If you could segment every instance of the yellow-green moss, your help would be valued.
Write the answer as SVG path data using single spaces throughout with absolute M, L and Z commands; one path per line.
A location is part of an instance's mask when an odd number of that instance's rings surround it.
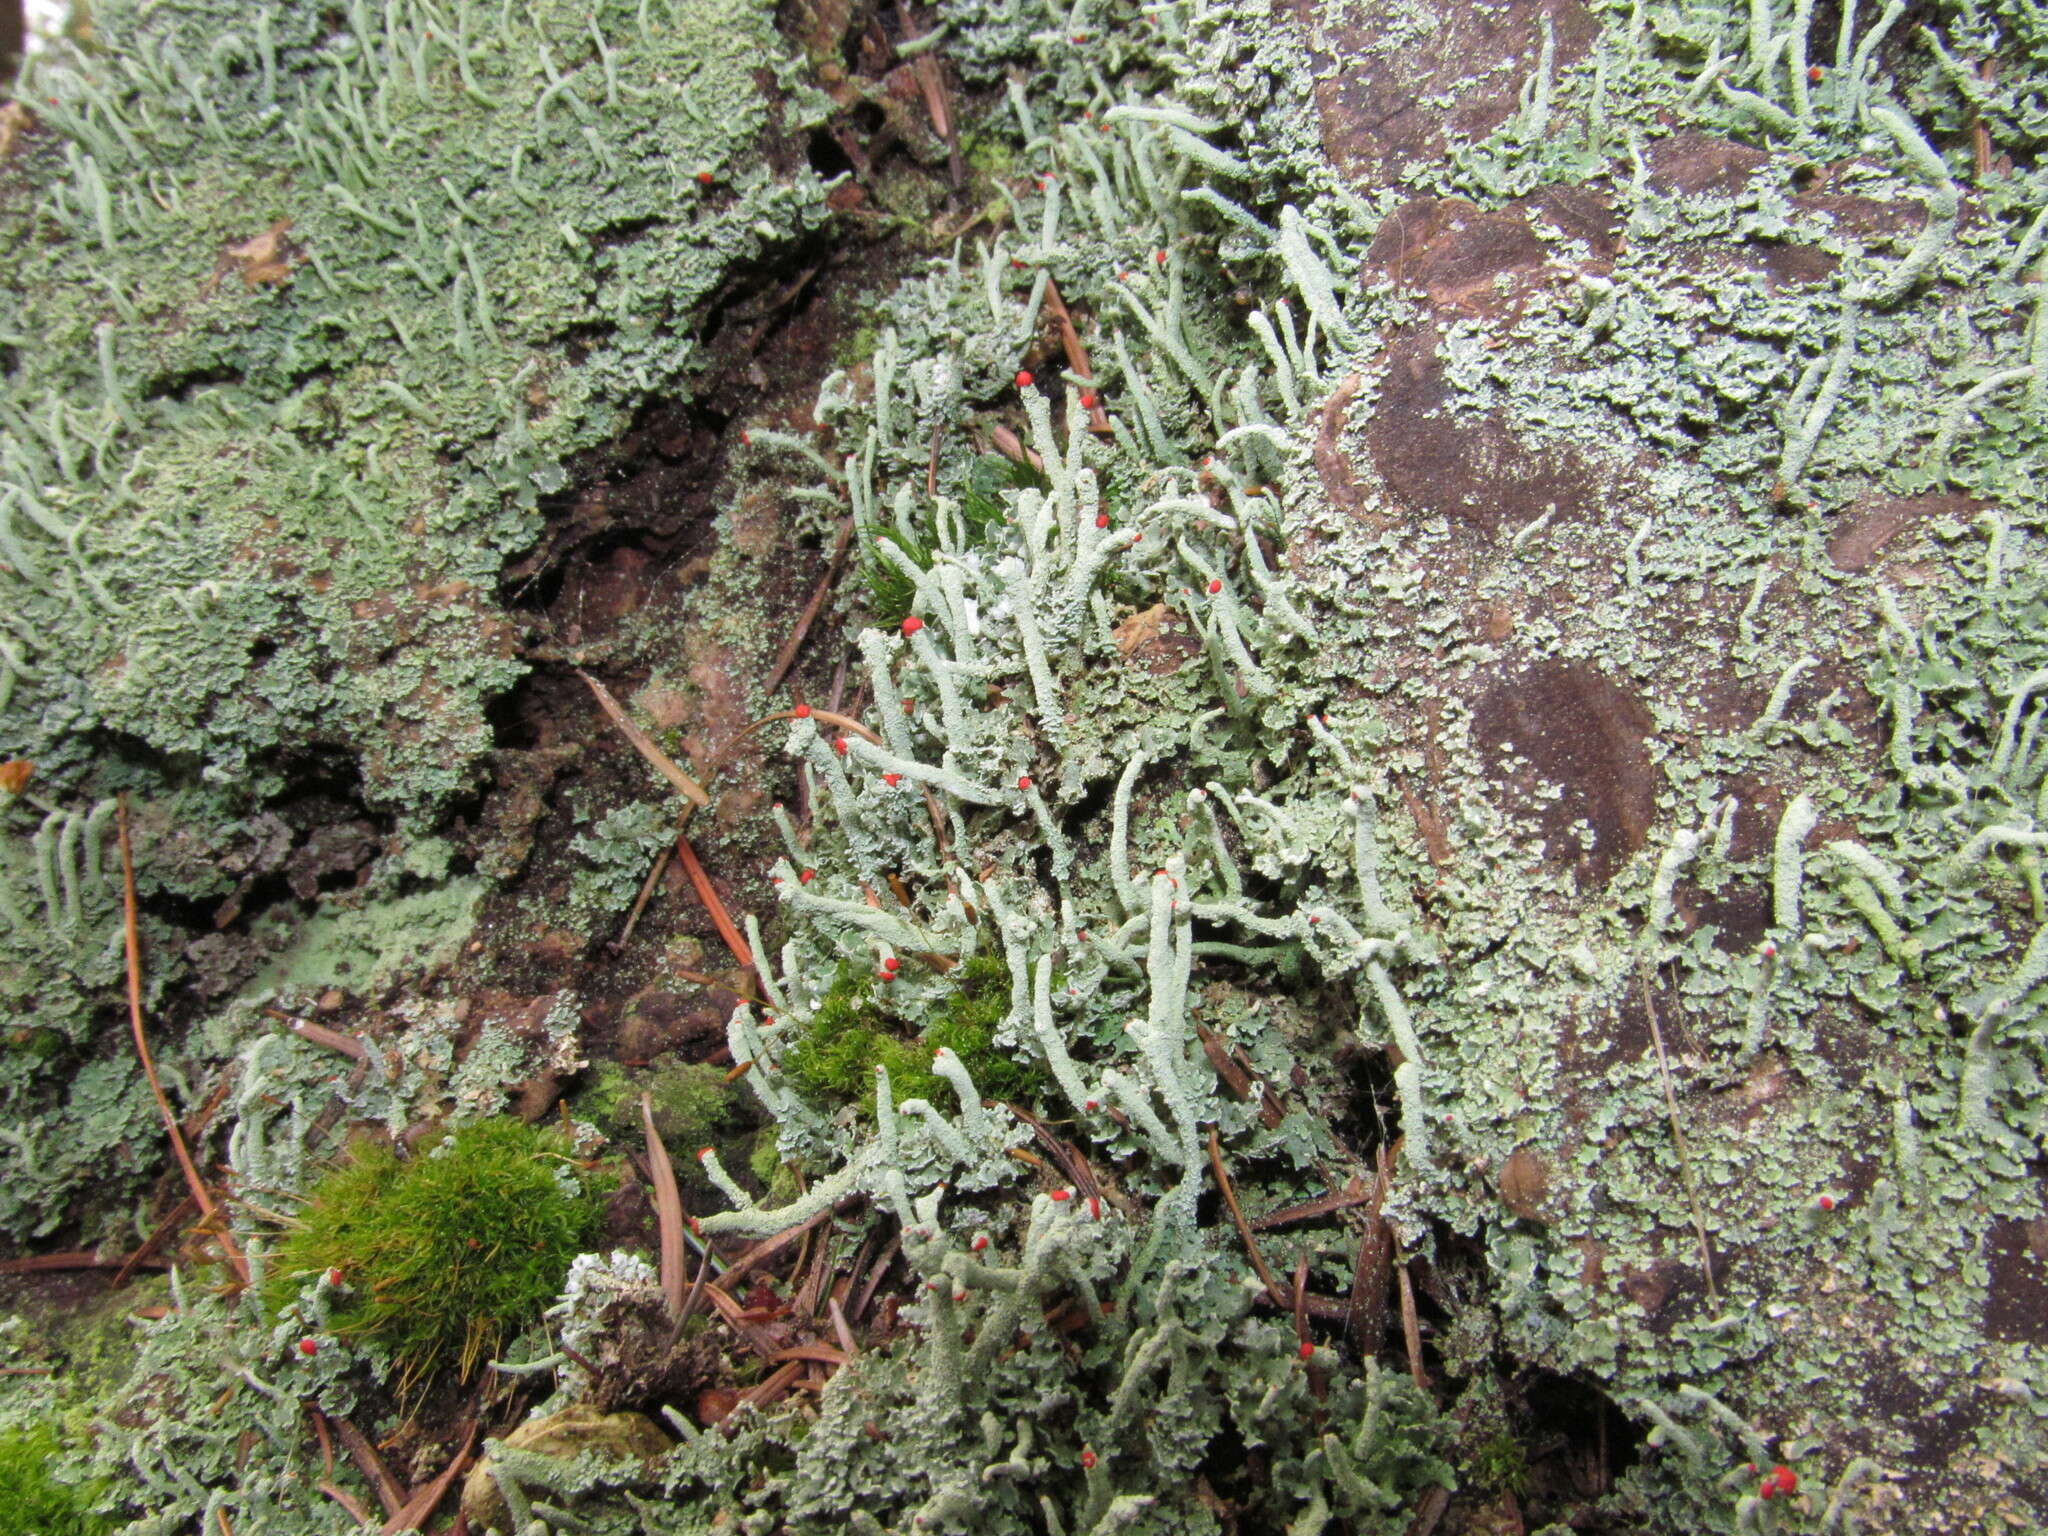
M 995 1049 L 994 1034 L 1008 1010 L 1010 987 L 1008 968 L 999 957 L 976 955 L 957 970 L 954 990 L 915 1032 L 877 996 L 873 978 L 846 965 L 815 1012 L 808 1030 L 784 1060 L 783 1067 L 800 1094 L 822 1105 L 856 1104 L 864 1115 L 871 1115 L 875 1066 L 887 1066 L 896 1099 L 925 1098 L 944 1103 L 950 1091 L 929 1067 L 933 1052 L 942 1047 L 957 1055 L 983 1096 L 1007 1100 L 1031 1095 L 1038 1074 Z
M 463 1377 L 555 1295 L 572 1258 L 596 1237 L 602 1208 L 591 1170 L 576 1163 L 562 1134 L 499 1118 L 464 1127 L 431 1151 L 402 1164 L 387 1147 L 358 1147 L 345 1164 L 317 1185 L 301 1226 L 287 1237 L 274 1258 L 264 1295 L 273 1313 L 293 1308 L 306 1282 L 337 1271 L 341 1287 L 329 1321 L 332 1333 L 382 1348 L 392 1356 L 402 1390 L 451 1363 Z
M 50 1426 L 39 1424 L 0 1433 L 0 1493 L 0 1536 L 95 1536 L 112 1529 L 113 1521 L 93 1511 L 104 1485 L 72 1485 L 57 1481 L 51 1471 L 60 1451 L 59 1437 Z

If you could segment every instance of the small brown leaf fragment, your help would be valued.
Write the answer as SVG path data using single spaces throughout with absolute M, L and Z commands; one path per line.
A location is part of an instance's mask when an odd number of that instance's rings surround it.
M 246 287 L 252 289 L 258 286 L 280 286 L 290 280 L 298 249 L 287 237 L 292 221 L 284 218 L 256 236 L 225 249 L 222 267 L 238 270 Z
M 17 101 L 10 101 L 0 106 L 0 161 L 11 155 L 19 139 L 34 122 L 34 118 L 27 108 Z
M 24 791 L 34 771 L 34 762 L 27 759 L 15 759 L 0 764 L 0 792 L 18 796 Z
M 1157 638 L 1168 615 L 1167 606 L 1162 602 L 1132 614 L 1113 627 L 1112 631 L 1121 657 L 1127 661 L 1140 649 Z
M 1502 1165 L 1497 1178 L 1498 1190 L 1503 1201 L 1515 1215 L 1527 1220 L 1538 1221 L 1543 1220 L 1543 1208 L 1549 1192 L 1548 1169 L 1543 1157 L 1529 1149 L 1521 1148 L 1512 1153 Z

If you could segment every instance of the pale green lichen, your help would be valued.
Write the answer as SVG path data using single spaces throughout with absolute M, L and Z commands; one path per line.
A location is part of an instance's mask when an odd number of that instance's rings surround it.
M 1992 318 L 2036 253 L 2019 173 L 1952 233 L 1937 131 L 1969 106 L 2023 151 L 2035 109 L 2022 96 L 1969 98 L 1953 71 L 1880 76 L 1873 37 L 1845 26 L 1833 82 L 1796 78 L 1808 9 L 1614 14 L 1589 60 L 1561 66 L 1546 43 L 1509 125 L 1414 180 L 1494 208 L 1555 178 L 1596 180 L 1630 238 L 1602 271 L 1530 296 L 1509 318 L 1446 324 L 1435 347 L 1453 412 L 1491 411 L 1628 496 L 1543 509 L 1492 535 L 1402 503 L 1331 420 L 1374 522 L 1332 505 L 1312 454 L 1339 386 L 1361 420 L 1381 402 L 1384 336 L 1414 304 L 1350 281 L 1377 220 L 1320 162 L 1297 41 L 1250 5 L 1158 6 L 1156 36 L 1123 7 L 956 16 L 970 69 L 1022 64 L 1005 100 L 1043 185 L 1008 187 L 1015 227 L 910 279 L 883 308 L 866 378 L 828 380 L 815 415 L 834 430 L 828 483 L 806 499 L 887 542 L 915 633 L 863 635 L 858 658 L 881 710 L 882 746 L 797 723 L 784 743 L 817 786 L 808 878 L 783 865 L 784 941 L 760 965 L 774 1020 L 740 1009 L 729 1042 L 808 1182 L 758 1201 L 704 1160 L 729 1205 L 704 1227 L 760 1236 L 861 1192 L 902 1224 L 920 1334 L 841 1368 L 812 1414 L 743 1415 L 730 1437 L 695 1433 L 652 1473 L 508 1455 L 503 1476 L 550 1530 L 860 1529 L 1212 1530 L 1192 1477 L 1218 1445 L 1259 1445 L 1267 1478 L 1226 1492 L 1269 1529 L 1400 1528 L 1421 1489 L 1447 1478 L 1448 1429 L 1406 1384 L 1319 1333 L 1307 1366 L 1227 1229 L 1193 1220 L 1212 1128 L 1254 1211 L 1334 1188 L 1383 1132 L 1337 1134 L 1324 1105 L 1397 1120 L 1403 1152 L 1386 1207 L 1403 1247 L 1472 1282 L 1441 1345 L 1477 1423 L 1495 1423 L 1491 1357 L 1598 1383 L 1649 1435 L 1601 1514 L 1658 1530 L 2022 1528 L 2048 1385 L 2040 1344 L 1989 1327 L 1992 1223 L 2040 1216 L 2043 736 L 2048 584 L 2035 490 L 2040 425 L 2005 393 L 2034 339 Z M 1022 1123 L 954 1059 L 913 1108 L 878 1074 L 872 1127 L 805 1102 L 777 1066 L 829 1003 L 842 967 L 893 970 L 893 1006 L 913 1022 L 944 1009 L 952 989 L 928 956 L 1009 973 L 1000 1044 L 1044 1070 L 1103 1190 L 1026 1184 Z M 1489 737 L 1479 704 L 1496 687 L 1544 698 L 1535 659 L 1626 683 L 1650 722 L 1645 822 L 1617 853 L 1586 820 L 1547 841 L 1503 784 L 1538 776 L 1527 736 Z M 1821 543 L 1862 495 L 1950 486 L 1995 504 L 1985 524 L 1931 518 L 1904 568 L 1837 569 Z M 1663 118 L 1761 140 L 1767 152 L 1736 191 L 1673 196 L 1646 169 Z M 1820 152 L 1861 154 L 1855 185 L 1923 208 L 1913 239 L 1858 233 L 1796 203 L 1794 170 Z M 1048 270 L 1088 329 L 1114 436 L 1086 432 L 1076 386 L 1031 352 Z M 977 459 L 962 425 L 995 418 L 1040 456 L 1045 480 L 1001 489 L 1006 522 L 962 516 Z M 1695 266 L 1700 249 L 1755 239 L 1820 245 L 1839 265 L 1805 289 Z M 1110 627 L 1158 602 L 1189 644 L 1157 677 L 1115 654 Z M 1221 1090 L 1198 1022 L 1288 1095 L 1273 1121 Z M 1294 1238 L 1315 1295 L 1346 1294 L 1358 1233 L 1344 1227 Z M 1397 1066 L 1392 1099 L 1361 1106 L 1335 1063 L 1340 1043 Z M 1528 1147 L 1549 1167 L 1543 1200 L 1512 1203 L 1487 1175 Z M 1748 1464 L 1783 1461 L 1805 1491 L 1767 1507 Z M 1968 1440 L 1951 1454 L 1915 1443 L 1945 1413 Z M 1011 391 L 1028 360 L 1065 410 Z M 1491 638 L 1469 618 L 1496 605 L 1518 622 Z M 1769 947 L 1730 934 L 1747 902 Z M 1561 264 L 1591 268 L 1588 248 L 1550 239 Z M 1732 676 L 1742 707 L 1707 706 Z

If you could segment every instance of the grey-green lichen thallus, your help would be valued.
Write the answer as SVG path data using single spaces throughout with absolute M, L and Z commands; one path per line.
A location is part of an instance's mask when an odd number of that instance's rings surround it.
M 652 1461 L 495 1446 L 486 1464 L 511 1527 L 527 1531 L 1388 1532 L 1542 1506 L 1564 1531 L 2031 1531 L 2041 1516 L 2042 845 L 2048 830 L 2048 565 L 2042 551 L 2038 27 L 2017 7 L 1840 7 L 1270 8 L 1238 3 L 960 4 L 897 46 L 945 60 L 980 101 L 991 210 L 874 303 L 868 351 L 822 380 L 804 420 L 749 421 L 726 521 L 768 488 L 822 547 L 848 521 L 843 710 L 748 698 L 809 800 L 773 816 L 775 904 L 742 920 L 752 971 L 723 1043 L 776 1148 L 759 1169 L 707 1147 L 689 1208 L 726 1255 L 809 1222 L 847 1251 L 894 1242 L 891 1326 L 855 1311 L 814 1394 L 705 1424 L 691 1402 L 649 1402 L 677 1441 Z M 561 462 L 688 374 L 688 344 L 656 317 L 825 215 L 815 173 L 772 177 L 749 148 L 765 91 L 745 65 L 782 56 L 760 8 L 436 9 L 395 2 L 346 21 L 96 12 L 102 46 L 53 66 L 16 330 L 72 343 L 17 355 L 8 383 L 8 752 L 48 763 L 8 807 L 6 983 L 31 1036 L 59 1055 L 87 1042 L 110 916 L 94 806 L 118 788 L 164 806 L 157 879 L 174 890 L 176 845 L 236 846 L 319 721 L 415 834 L 404 900 L 451 888 L 430 846 L 512 664 L 485 591 L 567 483 Z M 58 1464 L 94 1486 L 114 1528 L 342 1529 L 298 1405 L 350 1413 L 387 1366 L 177 1276 L 127 1385 L 92 1400 Z M 219 1005 L 188 1050 L 240 1061 L 230 1159 L 242 1179 L 302 1194 L 334 1060 L 242 999 Z M 426 1101 L 484 1115 L 538 1068 L 579 1071 L 583 1012 L 567 997 L 457 1063 L 454 1003 L 407 1002 L 400 1048 L 350 1092 L 393 1126 Z M 501 1366 L 579 1407 L 610 1309 L 663 1305 L 649 1264 L 592 1253 Z M 59 1146 L 118 1142 L 123 1078 L 58 1095 L 16 1042 L 22 1232 L 55 1218 L 86 1175 Z M 1553 1488 L 1514 1433 L 1566 1384 L 1588 1391 L 1611 1454 Z M 573 903 L 624 903 L 651 814 L 592 805 Z M 1006 1095 L 932 1027 L 961 1013 L 970 973 L 991 989 Z M 59 1381 L 0 1386 L 10 1421 L 80 1408 Z M 668 654 L 641 699 L 682 687 L 695 658 Z M 186 1428 L 171 1409 L 232 1390 L 218 1419 Z M 115 730 L 192 769 L 108 755 Z M 289 219 L 244 271 L 220 254 Z M 658 236 L 613 245 L 598 230 L 646 217 Z M 188 153 L 157 159 L 175 99 Z

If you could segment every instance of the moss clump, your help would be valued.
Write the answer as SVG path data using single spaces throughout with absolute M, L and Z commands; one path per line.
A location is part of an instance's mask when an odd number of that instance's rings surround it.
M 71 1485 L 57 1481 L 51 1471 L 61 1448 L 57 1434 L 47 1425 L 36 1425 L 0 1433 L 0 1488 L 7 1496 L 0 1500 L 0 1536 L 97 1536 L 112 1529 L 113 1521 L 92 1511 L 101 1493 L 100 1486 Z
M 995 1050 L 993 1035 L 1008 1011 L 1011 979 L 1002 959 L 982 953 L 969 959 L 955 974 L 956 989 L 930 1013 L 916 1034 L 876 996 L 873 977 L 844 965 L 813 1017 L 809 1030 L 784 1059 L 783 1068 L 800 1093 L 815 1102 L 834 1107 L 850 1102 L 871 1118 L 875 1066 L 886 1065 L 897 1102 L 914 1097 L 947 1104 L 952 1090 L 930 1068 L 932 1053 L 942 1047 L 955 1053 L 984 1097 L 1020 1099 L 1034 1092 L 1040 1074 Z
M 746 1106 L 722 1069 L 708 1064 L 671 1062 L 634 1074 L 612 1062 L 600 1063 L 592 1082 L 577 1098 L 576 1109 L 611 1136 L 637 1146 L 645 1139 L 639 1097 L 643 1091 L 650 1095 L 655 1126 L 667 1147 L 694 1151 L 698 1146 L 722 1141 L 746 1115 Z
M 401 1391 L 414 1387 L 452 1351 L 463 1378 L 556 1294 L 571 1260 L 595 1238 L 602 1214 L 601 1192 L 573 1160 L 565 1137 L 506 1118 L 466 1126 L 412 1162 L 400 1162 L 387 1147 L 360 1147 L 316 1188 L 301 1225 L 280 1245 L 265 1297 L 272 1312 L 284 1313 L 309 1278 L 338 1270 L 344 1288 L 329 1318 L 333 1333 L 387 1350 L 397 1367 Z

